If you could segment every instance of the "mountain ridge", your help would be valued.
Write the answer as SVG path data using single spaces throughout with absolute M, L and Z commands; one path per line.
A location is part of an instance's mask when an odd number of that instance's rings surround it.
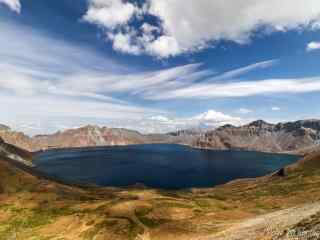
M 137 131 L 120 128 L 115 128 L 101 127 L 93 125 L 87 125 L 79 128 L 69 129 L 46 135 L 37 135 L 32 137 L 28 136 L 21 132 L 12 131 L 9 127 L 0 127 L 0 136 L 6 142 L 20 147 L 32 152 L 44 150 L 51 148 L 72 148 L 140 144 L 167 143 L 187 145 L 193 147 L 198 148 L 220 150 L 248 150 L 278 153 L 287 153 L 302 154 L 310 152 L 320 144 L 320 120 L 313 119 L 303 120 L 273 124 L 262 120 L 258 120 L 241 126 L 226 125 L 210 130 L 189 129 L 163 134 L 142 134 Z
M 226 125 L 207 132 L 199 137 L 195 142 L 194 147 L 209 149 L 222 149 L 226 150 L 230 149 L 235 150 L 249 150 L 280 153 L 303 153 L 304 149 L 316 148 L 320 142 L 320 120 L 309 119 L 311 120 L 300 120 L 298 121 L 274 124 L 268 123 L 262 120 L 258 120 L 242 126 L 238 127 L 230 125 Z

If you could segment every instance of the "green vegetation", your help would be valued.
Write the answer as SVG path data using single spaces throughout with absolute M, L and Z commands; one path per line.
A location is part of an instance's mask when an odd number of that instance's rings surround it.
M 6 240 L 13 236 L 18 234 L 18 235 L 22 232 L 31 231 L 36 228 L 52 223 L 59 217 L 74 214 L 69 208 L 38 208 L 34 209 L 22 208 L 17 208 L 13 206 L 7 205 L 4 208 L 2 205 L 2 209 L 8 213 L 11 217 L 4 223 L 0 223 L 0 240 Z

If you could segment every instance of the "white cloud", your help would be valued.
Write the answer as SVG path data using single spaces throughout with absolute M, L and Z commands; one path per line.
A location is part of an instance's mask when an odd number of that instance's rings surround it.
M 21 4 L 19 0 L 0 0 L 0 5 L 3 4 L 10 8 L 11 10 L 16 12 L 19 13 L 21 12 Z
M 161 58 L 165 58 L 167 57 L 176 55 L 180 53 L 180 48 L 175 38 L 174 38 L 170 36 L 160 36 L 160 37 L 150 43 L 146 42 L 142 43 L 146 45 L 146 52 L 150 54 Z
M 160 57 L 168 57 L 209 47 L 222 40 L 226 40 L 236 42 L 240 44 L 247 43 L 251 40 L 257 30 L 264 28 L 266 34 L 277 31 L 285 31 L 303 28 L 316 29 L 320 21 L 320 2 L 317 0 L 281 0 L 281 7 L 278 0 L 263 0 L 259 1 L 253 0 L 200 0 L 196 1 L 174 0 L 148 0 L 146 4 L 140 9 L 130 3 L 126 3 L 121 0 L 91 0 L 91 5 L 85 17 L 87 21 L 101 25 L 107 28 L 107 32 L 112 31 L 127 31 L 123 34 L 128 34 L 134 30 L 138 34 L 130 35 L 131 40 L 130 44 L 135 46 L 140 49 L 139 53 L 144 53 Z M 129 20 L 136 15 L 142 22 L 142 26 L 151 23 L 144 19 L 144 14 L 150 14 L 160 19 L 159 25 L 151 27 L 157 31 L 157 34 L 152 34 L 148 29 L 137 27 L 129 23 Z M 138 33 L 142 28 L 142 36 Z M 116 12 L 120 19 L 115 18 Z M 99 8 L 96 6 L 98 1 L 100 4 Z M 114 29 L 120 25 L 121 29 Z
M 159 32 L 159 28 L 156 27 L 148 23 L 143 23 L 141 27 L 142 31 L 146 34 L 152 34 L 154 32 Z
M 90 0 L 89 8 L 83 19 L 91 23 L 97 24 L 103 27 L 110 28 L 114 28 L 120 25 L 126 24 L 134 15 L 137 10 L 135 6 L 128 2 L 124 2 L 121 0 Z
M 240 108 L 239 111 L 239 113 L 244 114 L 248 114 L 254 112 L 250 109 L 244 108 Z
M 279 107 L 275 106 L 270 109 L 273 111 L 280 111 L 282 109 Z
M 141 49 L 138 46 L 131 44 L 131 38 L 129 34 L 118 33 L 116 34 L 109 34 L 110 39 L 114 40 L 113 41 L 113 49 L 117 50 L 124 53 L 130 53 L 128 54 L 138 55 L 141 53 Z
M 307 46 L 306 50 L 310 52 L 311 51 L 320 50 L 320 42 L 310 42 Z

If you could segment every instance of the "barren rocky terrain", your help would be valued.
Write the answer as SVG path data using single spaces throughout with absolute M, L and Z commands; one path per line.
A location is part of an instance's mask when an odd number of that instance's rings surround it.
M 39 135 L 32 137 L 30 137 L 21 132 L 17 132 L 10 129 L 11 128 L 3 126 L 0 130 L 0 137 L 8 143 L 15 145 L 32 152 L 43 150 L 50 148 L 66 148 L 85 147 L 106 146 L 140 144 L 161 143 L 178 143 L 192 145 L 194 138 L 200 135 L 193 132 L 179 132 L 168 134 L 154 134 L 144 135 L 138 132 L 125 129 L 119 129 L 103 127 L 93 126 L 90 125 L 75 129 L 69 129 L 64 131 L 60 131 L 54 134 L 48 135 Z
M 304 153 L 312 152 L 314 147 L 316 149 L 320 143 L 320 120 L 308 120 L 293 122 L 274 124 L 272 124 L 259 120 L 243 126 L 237 127 L 229 125 L 221 127 L 212 131 L 208 131 L 196 140 L 194 146 L 201 148 L 220 149 L 228 149 L 251 150 L 267 152 L 274 152 L 279 153 L 283 152 Z
M 3 125 L 0 126 L 0 135 L 6 142 L 20 147 L 33 152 L 50 148 L 62 148 L 85 147 L 122 145 L 160 143 L 171 143 L 187 145 L 199 148 L 206 148 L 220 150 L 249 150 L 278 153 L 282 153 L 286 152 L 303 154 L 311 152 L 320 145 L 320 120 L 306 120 L 286 123 L 272 124 L 259 120 L 243 126 L 237 127 L 231 125 L 227 125 L 213 130 L 192 130 L 181 131 L 165 134 L 152 134 L 144 135 L 138 132 L 125 129 L 118 129 L 88 125 L 80 128 L 62 131 L 49 135 L 41 135 L 30 137 L 23 133 L 14 131 Z

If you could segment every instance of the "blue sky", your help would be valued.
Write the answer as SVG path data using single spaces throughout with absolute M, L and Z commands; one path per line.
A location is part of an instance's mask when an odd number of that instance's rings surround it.
M 47 1 L 39 0 L 0 0 L 0 99 L 4 106 L 1 115 L 1 122 L 31 134 L 54 132 L 61 129 L 90 124 L 130 128 L 145 132 L 164 132 L 183 128 L 203 126 L 213 127 L 228 123 L 237 125 L 258 119 L 274 122 L 320 117 L 320 67 L 320 3 L 316 0 L 283 0 L 280 7 L 277 0 L 260 1 L 240 0 L 159 1 L 85 0 L 74 1 L 70 0 Z

